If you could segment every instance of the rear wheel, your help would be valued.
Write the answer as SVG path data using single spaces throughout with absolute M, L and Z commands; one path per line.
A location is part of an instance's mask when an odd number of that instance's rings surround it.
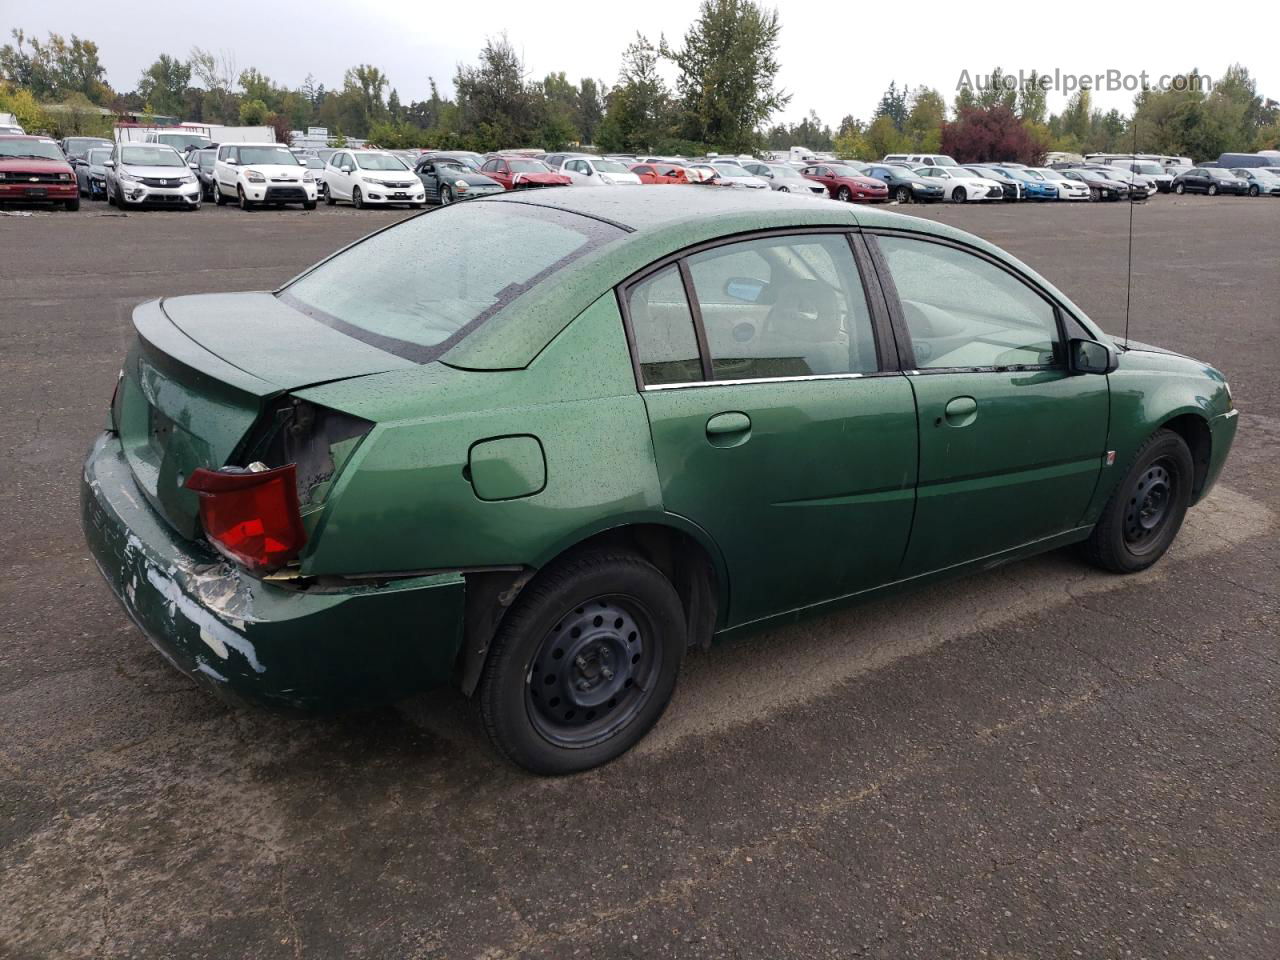
M 837 193 L 837 199 L 843 202 L 851 202 L 851 193 L 848 187 L 841 186 Z
M 1170 430 L 1159 430 L 1139 449 L 1127 474 L 1110 499 L 1084 548 L 1086 557 L 1096 566 L 1116 573 L 1134 573 L 1151 566 L 1163 555 L 1178 533 L 1190 501 L 1194 473 L 1191 453 L 1182 437 Z
M 479 693 L 485 728 L 498 750 L 515 763 L 537 774 L 561 774 L 587 769 L 612 760 L 634 745 L 657 721 L 671 698 L 686 646 L 686 629 L 679 597 L 665 575 L 640 557 L 624 552 L 592 552 L 548 567 L 523 591 L 500 626 L 487 661 Z

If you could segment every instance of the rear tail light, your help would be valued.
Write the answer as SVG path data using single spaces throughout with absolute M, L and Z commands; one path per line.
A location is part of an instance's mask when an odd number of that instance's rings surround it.
M 217 471 L 199 467 L 187 480 L 186 487 L 199 495 L 201 520 L 209 540 L 223 555 L 255 572 L 269 572 L 279 569 L 297 558 L 306 541 L 297 492 L 296 466 L 292 463 L 278 468 L 260 470 L 228 468 Z

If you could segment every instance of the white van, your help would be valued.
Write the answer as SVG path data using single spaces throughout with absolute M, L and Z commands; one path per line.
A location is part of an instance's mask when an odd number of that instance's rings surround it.
M 957 166 L 956 161 L 948 155 L 932 154 L 889 154 L 882 159 L 881 163 L 908 163 L 914 165 L 937 166 Z

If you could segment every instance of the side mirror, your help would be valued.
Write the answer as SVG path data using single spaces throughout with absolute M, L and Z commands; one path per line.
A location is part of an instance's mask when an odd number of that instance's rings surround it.
M 340 168 L 341 173 L 348 174 L 352 172 L 352 167 L 348 165 L 345 165 Z
M 1082 374 L 1110 374 L 1118 368 L 1118 357 L 1114 349 L 1102 343 L 1092 340 L 1077 338 L 1071 340 L 1069 345 L 1072 372 Z
M 103 162 L 103 167 L 109 169 L 115 169 L 115 162 L 109 159 Z
M 188 165 L 191 169 L 195 170 L 199 170 L 199 162 L 189 162 Z
M 238 159 L 228 157 L 224 162 L 229 165 L 238 165 Z

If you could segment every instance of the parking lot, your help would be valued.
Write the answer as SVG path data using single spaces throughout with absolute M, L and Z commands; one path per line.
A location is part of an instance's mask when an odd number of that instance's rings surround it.
M 652 734 L 621 761 L 580 776 L 537 780 L 500 761 L 485 741 L 475 707 L 450 690 L 371 713 L 326 718 L 232 708 L 175 672 L 132 626 L 101 581 L 80 534 L 77 488 L 81 459 L 104 420 L 136 303 L 161 295 L 274 287 L 323 255 L 409 212 L 348 209 L 128 213 L 85 202 L 80 212 L 0 216 L 0 395 L 6 467 L 0 493 L 0 956 L 17 958 L 586 957 L 1275 957 L 1280 951 L 1280 556 L 1280 201 L 1161 196 L 1135 208 L 1131 337 L 1197 356 L 1226 372 L 1242 417 L 1233 455 L 1214 494 L 1194 510 L 1168 557 L 1147 573 L 1118 579 L 1060 553 L 690 655 L 672 706 Z M 1129 208 L 1126 204 L 904 207 L 974 232 L 1008 249 L 1052 280 L 1110 332 L 1123 329 Z

